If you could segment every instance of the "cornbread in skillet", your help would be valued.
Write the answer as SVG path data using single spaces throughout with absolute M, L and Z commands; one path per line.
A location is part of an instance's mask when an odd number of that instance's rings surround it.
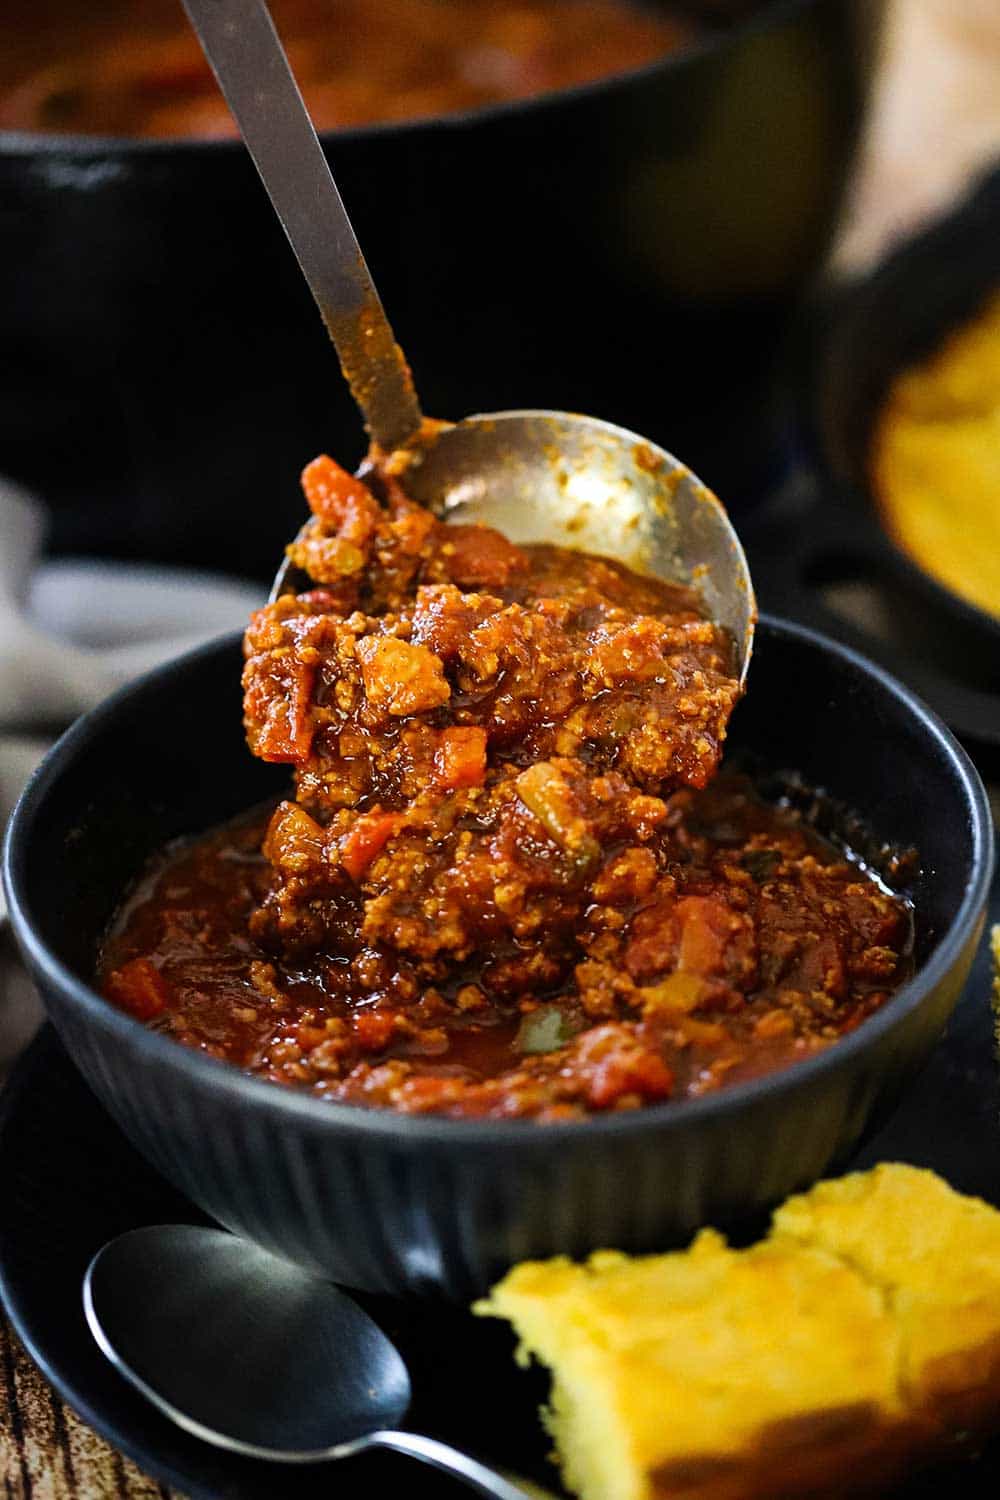
M 920 566 L 953 591 L 984 610 L 1000 616 L 1000 294 L 998 290 L 970 323 L 954 332 L 930 358 L 903 373 L 893 385 L 877 425 L 872 450 L 872 479 L 890 532 Z
M 544 1417 L 557 1445 L 566 1484 L 585 1500 L 768 1500 L 801 1493 L 832 1496 L 889 1483 L 916 1459 L 1000 1421 L 1000 1213 L 979 1200 L 963 1197 L 930 1171 L 893 1164 L 819 1185 L 778 1209 L 766 1240 L 736 1251 L 714 1230 L 703 1230 L 688 1251 L 641 1258 L 603 1251 L 581 1266 L 564 1258 L 516 1266 L 476 1311 L 510 1320 L 520 1340 L 519 1359 L 535 1356 L 553 1371 L 551 1405 Z

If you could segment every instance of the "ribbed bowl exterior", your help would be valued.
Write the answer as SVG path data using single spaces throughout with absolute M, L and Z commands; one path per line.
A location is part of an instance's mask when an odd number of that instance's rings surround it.
M 566 1125 L 413 1118 L 322 1103 L 256 1079 L 172 1043 L 112 1009 L 81 983 L 92 971 L 95 942 L 137 861 L 127 832 L 148 777 L 143 840 L 156 847 L 177 815 L 171 796 L 227 812 L 252 800 L 228 724 L 232 695 L 219 689 L 238 660 L 235 641 L 224 642 L 154 674 L 83 721 L 58 746 L 24 797 L 9 834 L 5 874 L 15 929 L 53 1020 L 72 1058 L 123 1130 L 164 1175 L 226 1227 L 348 1285 L 377 1292 L 470 1298 L 516 1260 L 613 1246 L 637 1252 L 684 1242 L 700 1224 L 747 1222 L 848 1156 L 927 1057 L 962 989 L 981 930 L 992 857 L 990 814 L 977 775 L 955 742 L 910 696 L 846 651 L 798 629 L 771 623 L 762 628 L 748 699 L 733 737 L 767 756 L 769 733 L 786 743 L 786 763 L 819 771 L 830 752 L 830 725 L 809 720 L 825 703 L 843 727 L 825 784 L 870 815 L 880 836 L 907 843 L 922 826 L 927 854 L 912 888 L 918 915 L 918 977 L 852 1037 L 791 1070 L 709 1098 Z M 202 782 L 189 789 L 181 766 L 165 790 L 142 759 L 144 744 L 171 758 L 169 734 L 184 736 L 184 714 L 200 723 Z M 858 772 L 870 776 L 870 801 L 859 795 Z M 863 767 L 889 759 L 881 780 Z M 800 708 L 786 708 L 792 682 Z M 112 746 L 129 751 L 115 768 Z
M 846 1156 L 923 1061 L 940 1033 L 960 990 L 975 945 L 971 939 L 952 976 L 890 1037 L 863 1058 L 814 1080 L 766 1093 L 752 1106 L 706 1122 L 634 1122 L 638 1128 L 594 1140 L 585 1127 L 568 1139 L 511 1142 L 425 1144 L 407 1140 L 405 1120 L 394 1138 L 284 1118 L 282 1110 L 220 1094 L 181 1070 L 137 1063 L 127 1044 L 100 1034 L 52 990 L 46 1001 L 73 1059 L 124 1131 L 165 1176 L 226 1227 L 352 1287 L 387 1293 L 435 1293 L 463 1300 L 485 1290 L 507 1266 L 518 1260 L 611 1247 L 639 1250 L 685 1242 L 702 1223 L 728 1222 L 760 1211 L 823 1174 L 833 1160 Z

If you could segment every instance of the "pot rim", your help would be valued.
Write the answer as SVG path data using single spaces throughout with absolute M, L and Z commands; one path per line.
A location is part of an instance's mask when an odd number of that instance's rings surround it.
M 957 912 L 925 964 L 879 1010 L 851 1034 L 791 1066 L 698 1098 L 647 1105 L 640 1109 L 563 1122 L 451 1118 L 437 1115 L 414 1115 L 323 1100 L 242 1072 L 234 1065 L 190 1049 L 119 1011 L 62 963 L 36 934 L 21 884 L 34 821 L 63 772 L 134 694 L 147 689 L 158 679 L 195 670 L 203 659 L 236 648 L 238 633 L 219 637 L 130 682 L 76 721 L 53 746 L 26 786 L 10 819 L 3 847 L 3 883 L 12 927 L 31 968 L 43 981 L 69 999 L 88 1021 L 147 1062 L 186 1073 L 190 1084 L 212 1089 L 250 1109 L 263 1109 L 301 1127 L 390 1142 L 400 1149 L 446 1148 L 548 1150 L 550 1144 L 584 1144 L 594 1137 L 631 1136 L 717 1122 L 767 1099 L 806 1088 L 827 1073 L 849 1066 L 856 1057 L 908 1019 L 957 962 L 985 908 L 993 871 L 993 823 L 984 786 L 971 760 L 941 720 L 908 688 L 856 651 L 808 628 L 766 613 L 761 618 L 762 634 L 806 644 L 874 681 L 880 690 L 901 705 L 947 758 L 966 800 L 972 846 L 969 877 Z
M 765 0 L 760 9 L 741 20 L 705 34 L 651 62 L 582 83 L 554 89 L 522 99 L 503 101 L 448 113 L 318 131 L 321 142 L 331 148 L 375 140 L 438 135 L 525 114 L 530 116 L 567 103 L 621 90 L 662 73 L 676 71 L 698 59 L 724 51 L 814 5 L 821 0 Z M 246 150 L 240 136 L 212 137 L 163 136 L 153 137 L 0 130 L 0 157 L 21 155 L 82 156 L 159 156 L 175 152 L 185 155 L 238 153 Z

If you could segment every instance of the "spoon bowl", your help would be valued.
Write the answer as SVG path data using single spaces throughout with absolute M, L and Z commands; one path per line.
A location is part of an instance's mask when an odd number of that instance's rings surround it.
M 113 1364 L 173 1421 L 199 1437 L 249 1456 L 305 1462 L 324 1458 L 335 1447 L 402 1419 L 412 1397 L 408 1373 L 395 1347 L 360 1307 L 332 1284 L 252 1244 L 220 1231 L 185 1225 L 163 1225 L 132 1230 L 105 1245 L 89 1266 L 84 1283 L 85 1315 L 96 1341 Z

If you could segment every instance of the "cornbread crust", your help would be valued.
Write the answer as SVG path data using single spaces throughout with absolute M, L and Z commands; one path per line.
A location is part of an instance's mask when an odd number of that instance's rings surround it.
M 715 1231 L 704 1230 L 686 1252 L 638 1258 L 603 1251 L 581 1266 L 563 1258 L 516 1266 L 475 1311 L 511 1321 L 520 1339 L 519 1360 L 536 1357 L 553 1370 L 551 1405 L 543 1417 L 557 1444 L 565 1482 L 585 1500 L 774 1500 L 792 1494 L 830 1497 L 871 1491 L 891 1482 L 920 1458 L 990 1430 L 1000 1419 L 1000 1213 L 980 1201 L 960 1196 L 931 1172 L 903 1165 L 886 1165 L 821 1185 L 779 1208 L 767 1238 L 743 1252 L 731 1249 Z

